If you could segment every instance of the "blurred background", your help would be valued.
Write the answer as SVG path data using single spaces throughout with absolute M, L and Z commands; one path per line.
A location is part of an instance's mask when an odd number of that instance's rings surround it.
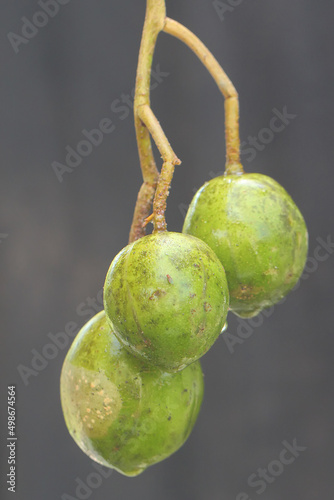
M 6 438 L 6 386 L 16 383 L 18 443 L 17 500 L 50 500 L 78 498 L 156 500 L 253 500 L 260 497 L 266 500 L 329 500 L 333 498 L 333 381 L 333 272 L 334 268 L 333 187 L 333 29 L 334 3 L 330 1 L 275 0 L 167 0 L 168 15 L 191 28 L 213 52 L 234 83 L 240 95 L 244 169 L 272 176 L 287 189 L 304 215 L 309 231 L 309 260 L 298 290 L 292 291 L 284 303 L 246 323 L 228 315 L 228 329 L 202 361 L 206 387 L 205 397 L 197 425 L 182 450 L 133 480 L 114 472 L 94 483 L 92 461 L 77 447 L 65 428 L 59 397 L 59 375 L 68 346 L 56 347 L 54 336 L 74 326 L 79 328 L 101 307 L 101 290 L 110 261 L 127 242 L 135 201 L 141 181 L 132 115 L 132 101 L 138 52 L 145 10 L 145 0 L 59 1 L 47 3 L 4 0 L 1 7 L 1 136 L 0 228 L 1 304 L 1 430 Z M 189 49 L 167 34 L 160 34 L 153 64 L 152 106 L 178 156 L 182 159 L 182 166 L 176 168 L 167 213 L 168 229 L 180 232 L 186 210 L 195 190 L 210 178 L 222 172 L 225 158 L 223 100 L 209 75 Z M 112 121 L 112 131 L 103 135 L 103 141 L 87 150 L 80 143 L 87 133 L 98 126 L 105 117 Z M 1 497 L 11 498 L 5 483 L 8 470 L 6 441 L 1 440 Z M 287 443 L 295 449 L 291 464 L 277 463 Z M 272 130 L 273 117 L 282 115 L 280 132 Z M 82 155 L 73 156 L 78 147 Z

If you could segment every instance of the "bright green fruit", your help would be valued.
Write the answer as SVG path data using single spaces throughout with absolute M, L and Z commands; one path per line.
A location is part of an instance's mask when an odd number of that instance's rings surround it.
M 230 309 L 236 314 L 242 317 L 253 317 L 264 308 L 275 304 L 291 290 L 297 282 L 303 270 L 306 260 L 308 244 L 308 234 L 304 220 L 299 210 L 284 188 L 271 178 L 260 174 L 243 174 L 217 177 L 204 184 L 193 198 L 184 222 L 183 232 L 198 237 L 207 243 L 215 252 L 223 264 L 226 272 L 230 295 Z
M 127 246 L 115 257 L 107 274 L 104 290 L 104 304 L 106 313 L 115 334 L 133 354 L 166 371 L 178 371 L 199 358 L 207 352 L 219 335 L 224 325 L 228 309 L 228 288 L 224 269 L 214 252 L 201 240 L 181 233 L 165 232 L 146 236 Z
M 196 362 L 182 371 L 174 374 L 154 370 L 132 356 L 121 345 L 113 334 L 106 320 L 105 313 L 101 312 L 89 321 L 77 335 L 65 359 L 61 375 L 61 401 L 66 424 L 71 435 L 78 445 L 89 457 L 105 466 L 113 468 L 128 476 L 138 475 L 148 467 L 168 457 L 182 446 L 188 437 L 195 423 L 203 397 L 203 378 L 200 363 Z

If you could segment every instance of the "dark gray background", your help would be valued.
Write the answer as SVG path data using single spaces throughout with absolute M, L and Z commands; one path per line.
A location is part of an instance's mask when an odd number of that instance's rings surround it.
M 30 19 L 39 8 L 37 2 L 1 0 L 1 134 L 0 233 L 9 235 L 0 242 L 1 288 L 1 386 L 16 382 L 18 397 L 18 493 L 5 495 L 6 451 L 4 440 L 1 446 L 1 481 L 5 497 L 29 500 L 57 500 L 66 492 L 75 498 L 76 477 L 84 481 L 93 470 L 91 460 L 82 453 L 66 431 L 59 400 L 59 375 L 67 347 L 24 385 L 16 367 L 21 364 L 31 368 L 32 348 L 40 352 L 49 341 L 47 334 L 61 332 L 70 320 L 81 326 L 90 317 L 77 314 L 78 305 L 97 296 L 112 258 L 126 243 L 140 178 L 132 114 L 123 120 L 109 108 L 112 102 L 133 90 L 138 50 L 145 8 L 145 0 L 70 0 L 16 55 L 7 38 L 7 32 L 21 33 L 23 15 Z M 246 492 L 250 499 L 279 500 L 329 500 L 333 498 L 333 268 L 334 256 L 330 254 L 323 262 L 309 261 L 307 278 L 269 318 L 260 317 L 260 326 L 231 353 L 222 336 L 203 360 L 206 386 L 205 398 L 197 425 L 184 447 L 171 458 L 151 468 L 134 480 L 114 472 L 88 498 L 100 499 L 173 500 L 235 500 L 240 492 Z M 221 21 L 210 0 L 167 0 L 168 15 L 187 25 L 209 46 L 233 81 L 240 94 L 242 139 L 256 135 L 269 124 L 275 107 L 298 116 L 251 161 L 244 160 L 246 171 L 270 174 L 288 190 L 303 213 L 309 229 L 311 258 L 318 244 L 317 239 L 333 235 L 333 27 L 334 5 L 333 1 L 289 0 L 241 0 Z M 166 34 L 161 34 L 153 63 L 170 75 L 152 92 L 152 106 L 183 164 L 176 170 L 166 216 L 171 230 L 181 231 L 184 206 L 190 202 L 193 190 L 224 168 L 223 101 L 209 75 L 187 48 Z M 66 145 L 74 147 L 83 139 L 81 130 L 95 128 L 103 117 L 111 118 L 116 128 L 79 166 L 59 183 L 51 166 L 53 161 L 64 161 Z M 308 448 L 260 495 L 246 483 L 249 476 L 278 457 L 284 440 Z M 6 402 L 4 391 L 1 397 L 1 429 L 5 430 Z M 237 335 L 240 323 L 230 314 L 228 332 Z M 228 6 L 239 2 L 225 0 Z

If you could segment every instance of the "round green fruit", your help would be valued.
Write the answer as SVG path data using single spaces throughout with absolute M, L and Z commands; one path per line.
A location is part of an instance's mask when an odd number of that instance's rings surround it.
M 196 362 L 182 371 L 174 374 L 153 370 L 141 361 L 130 355 L 114 336 L 103 311 L 90 320 L 77 335 L 64 361 L 61 376 L 61 400 L 65 421 L 71 435 L 80 448 L 92 459 L 127 476 L 136 476 L 152 465 L 168 457 L 182 446 L 188 437 L 195 423 L 203 397 L 203 378 L 200 363 Z
M 224 266 L 229 286 L 231 311 L 242 317 L 251 317 L 282 299 L 294 286 L 301 275 L 306 261 L 308 245 L 308 234 L 304 220 L 298 208 L 284 188 L 271 178 L 260 174 L 243 174 L 241 175 L 228 175 L 215 178 L 203 185 L 193 198 L 186 216 L 183 229 L 184 233 L 193 235 L 205 241 L 214 251 Z
M 145 236 L 124 248 L 114 259 L 107 274 L 104 289 L 104 305 L 114 333 L 132 354 L 166 371 L 178 371 L 198 359 L 207 352 L 222 331 L 228 311 L 228 290 L 224 268 L 215 254 L 203 241 L 188 235 L 170 232 L 163 232 Z

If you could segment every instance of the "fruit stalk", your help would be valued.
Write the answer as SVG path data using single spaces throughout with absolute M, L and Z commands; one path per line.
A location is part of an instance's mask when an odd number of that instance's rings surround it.
M 135 241 L 145 235 L 145 230 L 143 226 L 143 220 L 149 215 L 153 198 L 156 188 L 159 174 L 154 159 L 151 145 L 150 132 L 139 116 L 139 110 L 142 105 L 150 105 L 150 89 L 152 60 L 157 38 L 164 25 L 166 15 L 165 0 L 147 0 L 147 7 L 138 61 L 136 80 L 136 85 L 134 103 L 134 118 L 140 163 L 143 177 L 143 183 L 138 195 L 132 224 L 129 238 L 129 242 Z
M 158 121 L 150 108 L 150 88 L 152 59 L 158 35 L 163 29 L 166 17 L 165 0 L 147 0 L 146 14 L 138 62 L 135 97 L 134 102 L 134 118 L 140 163 L 144 182 L 139 192 L 130 233 L 129 242 L 133 242 L 146 234 L 143 222 L 149 215 L 153 198 L 156 192 L 153 221 L 155 230 L 162 231 L 166 229 L 166 225 L 164 217 L 164 211 L 166 203 L 165 199 L 168 193 L 167 183 L 171 181 L 175 164 L 179 164 L 180 162 L 173 151 Z M 159 176 L 153 155 L 150 134 L 156 142 L 164 161 L 162 169 L 160 185 L 158 182 Z
M 233 84 L 216 59 L 208 49 L 195 34 L 178 22 L 167 17 L 164 26 L 163 31 L 177 38 L 187 45 L 197 56 L 212 76 L 218 87 L 225 99 L 225 124 L 226 146 L 226 174 L 239 174 L 243 173 L 243 168 L 240 162 L 240 148 L 239 125 L 239 103 L 238 94 Z
M 161 232 L 166 231 L 167 227 L 165 218 L 166 202 L 169 192 L 170 185 L 172 180 L 175 165 L 179 165 L 181 162 L 176 155 L 171 147 L 169 142 L 160 124 L 151 109 L 148 105 L 143 105 L 138 110 L 139 117 L 146 125 L 150 131 L 153 138 L 163 158 L 163 164 L 157 185 L 153 205 L 153 216 L 154 232 Z

